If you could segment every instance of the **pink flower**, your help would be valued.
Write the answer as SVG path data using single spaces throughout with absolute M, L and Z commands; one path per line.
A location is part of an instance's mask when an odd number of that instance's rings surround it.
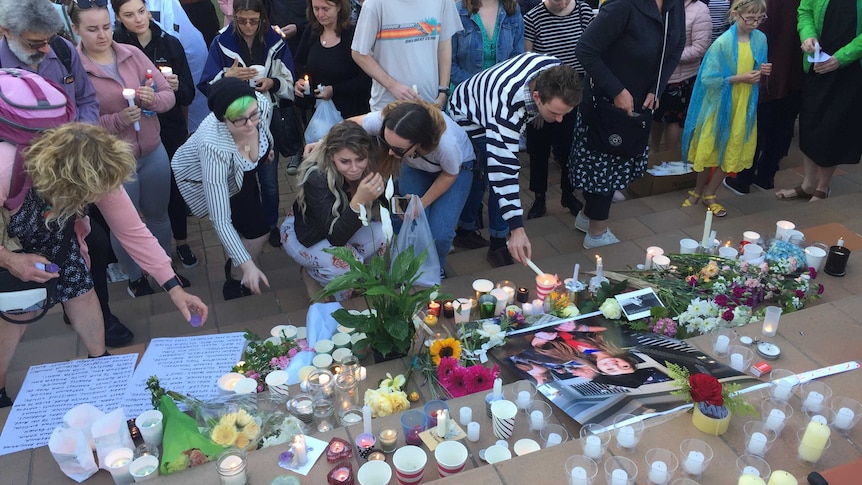
M 737 286 L 735 286 L 732 291 L 733 291 L 733 298 L 738 299 L 744 296 L 744 292 L 745 292 L 744 288 Z
M 748 278 L 744 283 L 746 287 L 750 288 L 754 288 L 758 287 L 760 283 L 757 279 L 753 278 Z
M 816 279 L 817 275 L 818 274 L 816 269 L 814 267 L 810 267 L 808 268 L 809 274 L 811 279 Z
M 722 319 L 729 322 L 733 320 L 734 318 L 734 314 L 733 310 L 732 310 L 727 309 L 722 315 Z
M 288 356 L 289 358 L 293 358 L 299 351 L 300 350 L 296 347 L 292 347 L 288 352 Z
M 795 296 L 799 298 L 804 298 L 805 294 L 802 290 L 797 289 L 796 291 L 795 289 Z
M 728 298 L 725 294 L 720 294 L 715 297 L 715 303 L 721 307 L 723 307 L 727 306 L 728 302 Z
M 687 280 L 688 285 L 693 287 L 697 286 L 698 282 L 697 276 L 693 275 L 691 275 L 686 277 L 686 282 Z
M 482 365 L 474 365 L 466 369 L 466 386 L 467 392 L 471 394 L 474 393 L 490 389 L 493 387 L 493 383 L 497 373 L 497 366 L 490 370 Z
M 822 284 L 818 284 L 817 294 L 820 295 L 824 293 L 825 288 Z
M 451 357 L 443 357 L 441 360 L 437 370 L 438 379 L 444 386 L 448 383 L 451 378 L 454 371 L 459 367 L 458 360 Z
M 469 394 L 467 387 L 467 369 L 458 365 L 450 373 L 446 383 L 443 385 L 452 396 L 456 398 Z

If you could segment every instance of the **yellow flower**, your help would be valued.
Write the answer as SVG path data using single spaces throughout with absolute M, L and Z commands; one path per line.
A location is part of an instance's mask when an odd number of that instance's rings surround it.
M 250 443 L 250 439 L 244 434 L 239 434 L 236 439 L 235 443 L 234 443 L 238 448 L 243 449 L 247 448 L 248 447 Z
M 252 421 L 245 425 L 242 429 L 242 434 L 251 440 L 257 438 L 260 431 L 260 427 L 256 421 L 252 420 Z
M 219 421 L 219 424 L 234 426 L 237 420 L 237 413 L 227 413 L 222 415 Z
M 702 268 L 701 273 L 704 277 L 714 277 L 718 275 L 719 271 L 719 267 L 715 261 L 710 261 L 706 266 Z
M 373 417 L 381 417 L 386 416 L 407 410 L 410 406 L 407 396 L 403 391 L 391 391 L 384 389 L 367 389 L 365 395 L 365 401 L 371 409 Z
M 237 435 L 237 430 L 234 424 L 220 423 L 214 427 L 211 433 L 211 439 L 216 443 L 223 446 L 230 446 L 236 441 Z
M 438 339 L 433 342 L 430 348 L 430 354 L 435 365 L 439 365 L 442 358 L 447 357 L 451 357 L 457 360 L 460 358 L 461 350 L 460 342 L 456 339 L 450 337 L 446 339 Z
M 254 419 L 245 409 L 240 409 L 237 413 L 236 420 L 236 424 L 238 427 L 242 427 L 254 421 Z

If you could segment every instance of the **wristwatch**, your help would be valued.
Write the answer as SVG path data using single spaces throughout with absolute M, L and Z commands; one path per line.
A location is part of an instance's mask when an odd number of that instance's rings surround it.
M 449 97 L 451 93 L 450 87 L 438 86 L 438 94 L 442 93 Z
M 174 275 L 174 276 L 165 282 L 162 286 L 165 292 L 168 292 L 175 287 L 178 286 L 182 287 L 182 284 L 178 277 L 179 276 Z

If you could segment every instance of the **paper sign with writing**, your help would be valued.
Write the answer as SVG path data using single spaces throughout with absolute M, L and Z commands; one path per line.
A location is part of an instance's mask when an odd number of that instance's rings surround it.
M 126 386 L 133 373 L 138 354 L 128 354 L 93 359 L 86 359 L 40 365 L 30 367 L 0 436 L 0 455 L 45 446 L 54 428 L 61 424 L 65 413 L 79 404 L 88 403 L 105 412 L 111 412 L 121 405 Z M 126 417 L 131 417 L 127 409 Z

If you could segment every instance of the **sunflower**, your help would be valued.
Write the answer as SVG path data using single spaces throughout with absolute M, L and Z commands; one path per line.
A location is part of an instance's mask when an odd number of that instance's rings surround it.
M 228 446 L 233 445 L 237 437 L 237 430 L 234 424 L 220 423 L 213 428 L 211 435 L 211 439 L 216 443 L 223 446 Z
M 460 358 L 461 350 L 461 345 L 459 340 L 450 337 L 442 340 L 438 339 L 433 342 L 430 348 L 430 354 L 435 365 L 439 365 L 442 358 L 447 357 L 451 357 L 457 360 Z

